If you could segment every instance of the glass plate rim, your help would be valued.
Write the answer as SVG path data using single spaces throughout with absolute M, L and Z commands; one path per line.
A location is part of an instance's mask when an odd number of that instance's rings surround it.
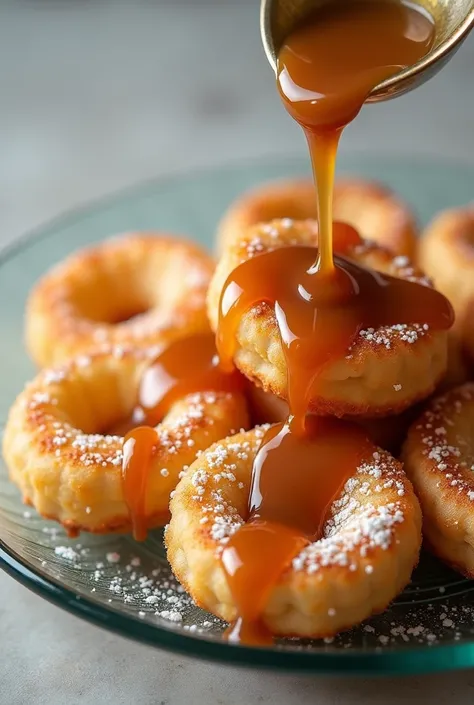
M 388 647 L 365 654 L 359 652 L 335 650 L 316 654 L 310 651 L 284 650 L 243 646 L 229 643 L 223 648 L 223 643 L 181 633 L 156 625 L 148 624 L 133 616 L 122 614 L 74 592 L 49 576 L 45 576 L 37 569 L 31 567 L 0 539 L 0 567 L 12 578 L 39 596 L 63 610 L 92 624 L 132 640 L 175 653 L 223 664 L 322 675 L 337 672 L 341 675 L 359 675 L 419 674 L 468 668 L 474 664 L 474 643 L 425 646 L 413 649 L 407 654 Z
M 30 565 L 0 538 L 0 566 L 8 575 L 33 592 L 51 603 L 88 622 L 128 638 L 151 646 L 213 662 L 311 674 L 325 674 L 337 671 L 340 675 L 416 674 L 467 668 L 474 665 L 474 642 L 416 647 L 405 653 L 388 647 L 365 654 L 358 651 L 329 650 L 325 653 L 274 648 L 259 648 L 228 644 L 222 649 L 222 643 L 179 632 L 156 625 L 148 624 L 130 615 L 120 613 L 74 592 L 49 576 L 43 575 L 39 569 Z M 140 193 L 152 192 L 158 188 L 202 175 L 266 165 L 304 165 L 307 161 L 303 155 L 286 154 L 234 160 L 230 162 L 218 163 L 201 168 L 178 170 L 139 182 L 68 209 L 18 237 L 0 249 L 0 268 L 26 248 L 70 222 Z M 474 173 L 474 164 L 434 155 L 377 153 L 364 156 L 366 164 L 375 166 L 388 161 L 406 166 L 424 163 L 430 166 L 441 166 Z M 349 159 L 361 156 L 354 150 L 346 155 Z
M 136 194 L 144 194 L 166 185 L 211 174 L 216 171 L 225 172 L 261 166 L 289 165 L 306 166 L 308 175 L 311 176 L 310 165 L 307 157 L 302 153 L 284 153 L 280 155 L 269 154 L 251 158 L 247 157 L 234 159 L 229 161 L 217 161 L 202 167 L 181 168 L 144 179 L 94 198 L 87 199 L 48 218 L 24 232 L 0 248 L 0 267 L 20 251 L 47 236 L 56 228 L 65 226 L 67 222 L 75 220 L 83 215 L 91 214 L 120 200 L 131 198 Z M 453 157 L 439 156 L 429 153 L 398 152 L 394 153 L 381 151 L 376 153 L 365 153 L 360 150 L 350 150 L 339 158 L 336 169 L 340 168 L 340 162 L 363 157 L 366 164 L 375 167 L 381 163 L 391 162 L 408 167 L 417 166 L 424 163 L 426 166 L 461 169 L 474 174 L 474 164 Z

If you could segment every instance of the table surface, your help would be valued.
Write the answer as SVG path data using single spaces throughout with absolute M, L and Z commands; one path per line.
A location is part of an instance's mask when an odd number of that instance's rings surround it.
M 46 0 L 11 2 L 0 3 L 0 247 L 59 212 L 157 175 L 249 157 L 306 152 L 303 137 L 281 107 L 258 38 L 258 0 L 165 0 L 125 2 Z M 234 669 L 195 661 L 143 647 L 90 626 L 48 604 L 0 572 L 0 634 L 4 648 L 0 664 L 0 705 L 76 703 L 183 705 L 247 705 L 255 703 L 278 705 L 385 703 L 472 703 L 474 698 L 474 672 L 414 678 L 382 679 L 312 678 Z M 474 38 L 467 43 L 440 75 L 414 93 L 386 104 L 366 108 L 344 136 L 341 149 L 364 153 L 429 154 L 472 163 L 474 96 L 472 89 Z

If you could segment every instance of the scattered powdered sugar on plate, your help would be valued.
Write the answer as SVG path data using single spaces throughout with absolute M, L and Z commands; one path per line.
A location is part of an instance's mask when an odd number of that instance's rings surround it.
M 130 540 L 125 540 L 125 551 L 119 545 L 116 550 L 110 550 L 108 543 L 105 550 L 96 548 L 97 538 L 88 536 L 84 537 L 90 546 L 86 547 L 80 542 L 64 538 L 63 531 L 60 528 L 42 533 L 46 536 L 51 555 L 51 560 L 43 560 L 41 564 L 44 571 L 60 579 L 62 570 L 67 576 L 72 569 L 77 579 L 78 594 L 82 597 L 89 597 L 93 600 L 103 603 L 105 594 L 107 607 L 128 613 L 140 619 L 154 622 L 162 620 L 171 627 L 180 627 L 187 631 L 197 634 L 217 627 L 223 623 L 214 617 L 198 609 L 172 574 L 168 565 L 157 555 L 155 560 L 147 553 L 145 557 L 131 553 L 131 548 L 142 549 Z
M 41 571 L 76 591 L 78 596 L 156 626 L 182 631 L 192 636 L 220 636 L 226 627 L 225 623 L 196 606 L 173 576 L 164 556 L 161 531 L 153 532 L 145 544 L 137 544 L 129 538 L 97 537 L 84 534 L 76 540 L 66 538 L 61 528 L 38 520 L 40 528 L 37 532 L 45 558 L 41 564 Z M 379 652 L 385 649 L 412 647 L 432 647 L 474 637 L 474 582 L 467 581 L 428 556 L 424 556 L 422 568 L 416 572 L 414 581 L 387 611 L 344 633 L 321 640 L 281 639 L 276 642 L 276 647 L 310 651 L 374 649 Z M 369 467 L 376 477 L 381 458 Z M 383 531 L 379 538 L 384 541 Z M 32 511 L 33 523 L 36 515 Z
M 220 639 L 226 625 L 220 620 L 196 606 L 173 576 L 164 554 L 161 531 L 152 532 L 145 544 L 137 544 L 128 537 L 82 535 L 77 539 L 69 539 L 60 525 L 40 519 L 33 509 L 25 510 L 29 518 L 23 517 L 24 507 L 9 498 L 16 497 L 15 489 L 0 477 L 0 506 L 4 515 L 21 522 L 34 551 L 32 561 L 43 576 L 75 592 L 81 605 L 88 600 L 95 604 L 156 627 L 177 630 L 192 637 Z M 474 640 L 474 582 L 468 581 L 425 554 L 412 582 L 385 612 L 344 633 L 322 640 L 283 639 L 277 642 L 276 648 L 287 648 L 317 653 L 323 651 L 382 651 L 388 649 L 435 648 L 440 645 Z M 348 494 L 356 493 L 374 503 L 387 482 L 396 496 L 403 500 L 403 485 L 396 471 L 390 473 L 386 466 L 384 454 L 380 454 L 365 465 L 356 476 L 349 481 Z M 195 480 L 196 490 L 203 482 L 217 493 L 225 483 L 234 484 L 231 458 L 224 459 L 222 451 L 218 449 L 213 458 L 216 472 L 222 476 L 217 481 L 199 474 Z M 344 520 L 344 512 L 351 513 L 351 508 L 343 502 L 334 508 L 337 522 Z M 219 513 L 203 512 L 207 524 L 219 529 Z M 231 454 L 248 454 L 249 448 L 237 446 L 230 449 Z M 370 574 L 370 555 L 366 563 L 361 555 L 364 570 Z M 16 510 L 5 509 L 5 496 Z M 376 539 L 384 541 L 384 531 Z M 392 520 L 397 516 L 392 512 Z

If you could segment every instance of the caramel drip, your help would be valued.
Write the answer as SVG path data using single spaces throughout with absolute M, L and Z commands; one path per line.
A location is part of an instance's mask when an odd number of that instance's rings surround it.
M 140 383 L 138 403 L 147 424 L 157 425 L 168 411 L 172 404 L 190 394 L 202 391 L 227 392 L 235 391 L 242 388 L 242 377 L 234 370 L 225 374 L 219 364 L 214 334 L 204 333 L 177 340 L 160 353 L 146 370 Z
M 329 507 L 362 459 L 375 450 L 360 427 L 338 419 L 308 416 L 305 437 L 300 437 L 291 430 L 291 423 L 276 424 L 269 429 L 254 461 L 252 483 L 249 499 L 250 519 L 278 523 L 297 529 L 305 536 L 314 540 L 321 536 L 324 521 Z
M 166 348 L 153 360 L 144 373 L 139 386 L 138 404 L 133 414 L 132 423 L 135 427 L 128 431 L 124 443 L 122 471 L 124 500 L 129 510 L 135 539 L 141 541 L 145 539 L 147 534 L 146 503 L 147 484 L 154 446 L 158 443 L 158 435 L 153 427 L 159 424 L 174 403 L 193 393 L 202 392 L 236 391 L 242 388 L 242 379 L 239 373 L 234 370 L 227 374 L 219 367 L 214 336 L 210 333 L 204 333 L 177 340 Z M 144 423 L 148 425 L 137 427 L 137 423 Z M 127 428 L 129 422 L 125 422 L 123 427 Z
M 260 521 L 271 522 L 274 543 L 270 558 L 282 572 L 295 554 L 289 555 L 284 542 L 278 553 L 279 526 L 290 527 L 300 539 L 319 537 L 329 506 L 360 463 L 362 451 L 368 447 L 368 441 L 361 429 L 337 420 L 307 416 L 309 401 L 317 389 L 321 372 L 326 365 L 346 355 L 362 329 L 405 323 L 420 323 L 434 329 L 449 329 L 453 319 L 452 309 L 445 297 L 434 289 L 371 270 L 340 255 L 334 256 L 334 268 L 329 272 L 313 269 L 319 255 L 315 247 L 282 247 L 247 260 L 231 273 L 223 289 L 217 340 L 219 353 L 224 364 L 231 365 L 235 349 L 236 331 L 245 312 L 263 301 L 274 308 L 287 368 L 290 417 L 285 424 L 272 427 L 265 436 L 254 463 L 250 511 L 251 522 L 242 537 L 239 530 L 230 540 L 227 547 L 242 556 L 238 582 L 227 571 L 227 578 L 241 618 L 236 628 L 231 630 L 232 639 L 249 639 L 253 642 L 264 633 L 253 613 L 243 611 L 245 604 L 240 601 L 244 577 L 253 584 L 259 582 L 255 576 L 267 575 L 270 563 L 260 543 L 258 528 Z M 253 599 L 260 599 L 260 593 L 253 592 Z
M 286 39 L 278 56 L 277 84 L 286 109 L 302 126 L 307 137 L 317 189 L 319 228 L 319 247 L 284 247 L 248 260 L 231 273 L 223 289 L 220 305 L 217 346 L 224 368 L 231 369 L 236 346 L 236 333 L 242 316 L 254 306 L 266 303 L 274 310 L 287 368 L 287 388 L 290 416 L 286 423 L 269 429 L 254 460 L 248 522 L 232 536 L 223 551 L 222 562 L 239 616 L 229 633 L 229 639 L 268 644 L 269 634 L 259 620 L 271 589 L 305 542 L 319 538 L 329 506 L 372 446 L 360 429 L 337 420 L 306 418 L 311 397 L 317 392 L 323 367 L 347 354 L 362 329 L 404 323 L 426 324 L 435 329 L 448 329 L 452 323 L 452 309 L 442 294 L 421 285 L 377 273 L 332 252 L 344 253 L 344 242 L 354 243 L 353 231 L 336 223 L 333 242 L 332 198 L 337 149 L 342 129 L 357 115 L 373 86 L 426 55 L 434 40 L 434 25 L 430 18 L 415 7 L 397 2 L 339 2 L 320 8 Z
M 142 541 L 146 539 L 147 535 L 146 508 L 146 493 L 149 467 L 158 438 L 154 428 L 147 426 L 140 426 L 132 430 L 125 436 L 123 449 L 122 482 L 124 498 L 130 513 L 133 535 L 136 541 Z
M 261 645 L 272 643 L 272 635 L 259 620 L 270 591 L 284 569 L 290 564 L 293 557 L 308 543 L 301 532 L 280 524 L 269 521 L 256 521 L 248 520 L 230 539 L 223 551 L 221 560 L 226 574 L 228 583 L 235 601 L 239 617 L 227 632 L 230 641 Z
M 229 633 L 229 639 L 257 643 L 268 643 L 268 634 L 259 619 L 272 588 L 292 560 L 307 544 L 321 536 L 323 524 L 331 505 L 364 457 L 369 457 L 375 449 L 361 428 L 337 419 L 308 417 L 307 432 L 303 438 L 292 432 L 288 422 L 271 427 L 267 433 L 254 461 L 252 483 L 249 499 L 249 519 L 230 539 L 223 550 L 222 560 L 230 589 L 235 600 L 240 618 Z

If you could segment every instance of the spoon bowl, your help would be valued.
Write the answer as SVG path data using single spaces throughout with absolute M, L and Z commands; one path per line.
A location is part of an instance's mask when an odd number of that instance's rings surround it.
M 421 60 L 378 84 L 371 90 L 366 102 L 379 102 L 405 93 L 424 83 L 441 69 L 455 53 L 474 26 L 474 0 L 419 0 L 416 4 L 424 9 L 433 19 L 435 27 L 435 38 L 432 48 Z M 261 0 L 260 21 L 261 34 L 265 52 L 275 74 L 277 70 L 277 57 L 282 44 L 291 31 L 305 19 L 312 11 L 331 2 L 340 2 L 340 0 Z

